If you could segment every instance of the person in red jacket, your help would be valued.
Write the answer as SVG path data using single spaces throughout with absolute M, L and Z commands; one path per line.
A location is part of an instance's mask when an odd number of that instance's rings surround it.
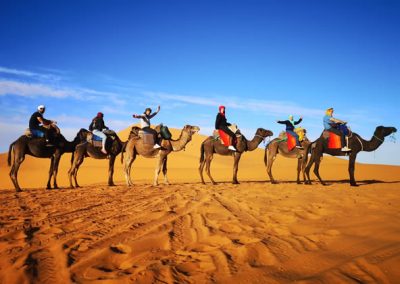
M 216 117 L 215 125 L 215 129 L 218 129 L 223 131 L 229 135 L 230 137 L 230 146 L 227 148 L 233 151 L 236 151 L 236 149 L 234 146 L 234 145 L 236 142 L 236 137 L 235 133 L 233 133 L 229 127 L 231 124 L 227 122 L 227 119 L 225 115 L 225 106 L 221 106 L 223 105 L 219 106 L 219 112 Z

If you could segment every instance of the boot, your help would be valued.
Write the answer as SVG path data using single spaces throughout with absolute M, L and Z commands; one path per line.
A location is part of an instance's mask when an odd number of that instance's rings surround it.
M 230 146 L 228 146 L 228 149 L 232 151 L 236 151 L 236 149 L 233 145 L 233 139 L 231 136 L 229 140 L 230 140 Z
M 348 152 L 352 150 L 348 147 L 349 143 L 348 139 L 349 139 L 346 135 L 345 140 L 346 138 L 346 146 L 341 149 L 341 151 L 346 152 Z

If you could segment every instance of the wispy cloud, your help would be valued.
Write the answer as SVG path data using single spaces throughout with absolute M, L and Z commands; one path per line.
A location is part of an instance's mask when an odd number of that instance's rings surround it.
M 23 77 L 27 77 L 42 80 L 47 80 L 56 81 L 60 80 L 60 76 L 54 74 L 50 74 L 38 73 L 30 71 L 15 69 L 4 67 L 0 66 L 0 73 Z
M 142 93 L 150 97 L 164 100 L 184 103 L 192 105 L 211 106 L 215 107 L 223 103 L 227 107 L 235 109 L 262 112 L 272 116 L 285 115 L 285 118 L 288 114 L 299 115 L 305 115 L 319 117 L 323 114 L 323 110 L 314 108 L 310 108 L 298 105 L 291 102 L 283 101 L 278 101 L 258 100 L 243 98 L 229 97 L 231 98 L 221 97 L 211 98 L 204 96 L 205 97 L 197 96 L 192 96 L 173 94 L 162 92 L 153 92 L 147 91 Z

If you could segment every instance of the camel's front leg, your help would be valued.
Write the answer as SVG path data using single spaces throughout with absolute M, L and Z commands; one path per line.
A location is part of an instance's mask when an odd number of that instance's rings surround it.
M 350 177 L 350 185 L 353 186 L 358 186 L 355 180 L 354 171 L 355 173 L 355 164 L 357 153 L 351 153 L 349 159 L 349 165 L 348 169 Z
M 153 186 L 158 186 L 158 177 L 159 175 L 164 162 L 164 158 L 160 156 L 157 161 L 156 164 L 155 174 L 153 184 Z
M 109 172 L 108 185 L 111 186 L 115 186 L 114 182 L 113 181 L 114 165 L 116 156 L 114 155 L 110 155 L 109 162 Z
M 165 157 L 163 165 L 163 169 L 164 181 L 165 184 L 168 185 L 170 184 L 167 176 L 167 157 Z
M 53 187 L 54 189 L 58 189 L 59 188 L 57 184 L 57 179 L 59 163 L 61 158 L 61 154 L 55 154 L 54 158 L 53 171 Z
M 54 171 L 53 172 L 54 166 L 54 159 L 55 161 L 54 155 L 52 156 L 51 157 L 49 172 L 48 180 L 47 184 L 46 189 L 51 189 L 51 179 L 53 175 Z
M 235 153 L 234 158 L 233 176 L 233 182 L 231 183 L 235 184 L 239 184 L 238 179 L 237 181 L 237 176 L 239 161 L 240 161 L 241 155 L 240 153 Z

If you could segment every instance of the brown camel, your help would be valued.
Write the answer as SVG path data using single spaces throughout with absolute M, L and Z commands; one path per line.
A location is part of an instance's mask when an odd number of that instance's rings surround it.
M 65 139 L 63 135 L 59 134 L 54 146 L 47 146 L 44 138 L 31 138 L 25 135 L 20 136 L 19 138 L 10 145 L 8 155 L 8 165 L 11 166 L 10 176 L 17 192 L 21 192 L 17 177 L 20 166 L 24 160 L 26 154 L 29 155 L 40 158 L 51 158 L 48 182 L 47 183 L 47 189 L 51 189 L 51 179 L 53 176 L 53 185 L 54 189 L 58 189 L 57 180 L 58 166 L 62 155 L 67 152 L 73 152 L 76 146 L 84 140 L 84 133 L 80 130 L 74 140 L 70 142 Z M 13 153 L 13 160 L 11 157 Z
M 83 162 L 85 157 L 91 157 L 95 159 L 109 159 L 109 170 L 108 185 L 113 186 L 115 185 L 113 181 L 114 165 L 116 157 L 122 150 L 126 142 L 122 142 L 116 134 L 112 134 L 108 138 L 106 142 L 106 148 L 109 154 L 105 154 L 101 152 L 101 148 L 93 146 L 92 144 L 86 141 L 78 145 L 77 145 L 72 157 L 71 162 L 71 167 L 68 172 L 70 184 L 71 188 L 75 187 L 79 187 L 77 180 L 77 174 L 80 166 Z M 83 129 L 86 136 L 91 134 L 87 129 Z M 75 185 L 74 187 L 72 179 L 74 179 Z
M 304 149 L 293 148 L 290 152 L 288 149 L 287 142 L 282 140 L 281 138 L 276 138 L 271 141 L 265 148 L 264 161 L 271 183 L 274 184 L 279 183 L 273 178 L 272 171 L 272 167 L 278 153 L 279 154 L 286 158 L 295 158 L 298 160 L 297 169 L 297 183 L 300 184 L 300 170 L 303 174 L 303 179 L 305 183 L 306 180 L 304 170 L 307 163 L 307 158 L 308 148 L 311 143 L 306 136 L 305 136 L 301 144 Z
M 133 185 L 131 178 L 131 167 L 137 156 L 140 155 L 146 158 L 158 158 L 153 184 L 154 186 L 158 186 L 158 177 L 162 168 L 164 179 L 165 184 L 169 184 L 167 173 L 167 160 L 168 156 L 171 152 L 175 152 L 183 150 L 187 144 L 191 141 L 192 135 L 198 132 L 200 128 L 196 126 L 186 125 L 182 130 L 180 136 L 177 140 L 162 140 L 161 144 L 161 148 L 157 149 L 153 149 L 153 144 L 144 144 L 142 138 L 134 137 L 130 136 L 124 150 L 126 153 L 125 159 L 123 159 L 123 153 L 120 161 L 124 160 L 124 170 L 126 182 L 129 187 Z M 135 132 L 135 129 L 132 129 L 132 132 Z
M 376 150 L 384 141 L 385 137 L 397 131 L 397 129 L 393 127 L 378 126 L 375 131 L 373 137 L 368 142 L 355 133 L 352 133 L 349 137 L 349 148 L 351 148 L 351 152 L 347 153 L 340 150 L 342 149 L 327 149 L 327 141 L 322 135 L 315 141 L 310 145 L 311 156 L 309 161 L 305 169 L 307 180 L 306 184 L 311 184 L 310 176 L 309 173 L 312 166 L 315 162 L 314 173 L 322 184 L 325 185 L 319 174 L 319 168 L 323 154 L 324 152 L 333 156 L 342 156 L 349 155 L 349 164 L 348 168 L 350 179 L 350 186 L 357 186 L 354 175 L 355 167 L 355 163 L 357 155 L 360 151 L 365 151 L 370 152 Z
M 267 137 L 273 135 L 272 131 L 263 129 L 264 128 L 258 128 L 254 137 L 250 142 L 239 132 L 237 134 L 237 142 L 236 147 L 237 151 L 233 151 L 229 150 L 227 146 L 223 145 L 220 140 L 216 140 L 213 136 L 209 136 L 201 145 L 201 153 L 199 171 L 202 183 L 205 184 L 203 176 L 203 170 L 206 165 L 206 171 L 208 176 L 214 186 L 216 183 L 212 177 L 210 172 L 210 168 L 211 162 L 213 158 L 214 152 L 220 155 L 227 156 L 231 155 L 234 157 L 233 176 L 232 184 L 239 184 L 237 177 L 238 167 L 241 156 L 245 151 L 251 151 L 255 150 L 262 141 Z

